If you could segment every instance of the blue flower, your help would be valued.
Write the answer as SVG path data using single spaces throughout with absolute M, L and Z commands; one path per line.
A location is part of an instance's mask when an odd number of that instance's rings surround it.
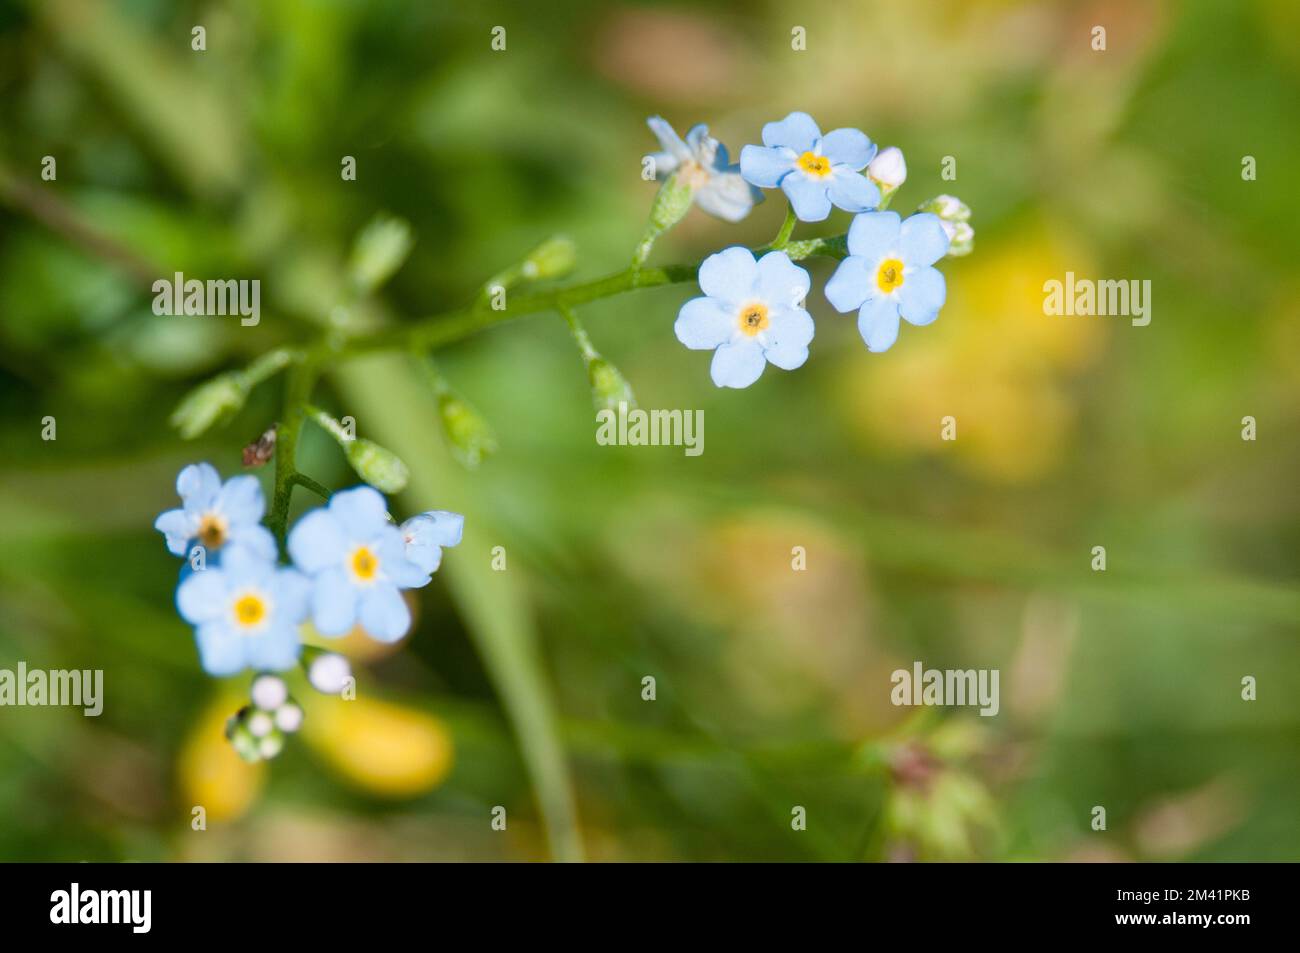
M 802 305 L 810 287 L 809 273 L 794 264 L 784 251 L 769 252 L 756 262 L 751 251 L 737 245 L 710 256 L 700 265 L 699 283 L 706 296 L 694 298 L 683 305 L 674 326 L 677 338 L 690 349 L 715 349 L 710 376 L 718 387 L 745 388 L 758 379 L 767 361 L 787 371 L 801 366 L 808 357 L 808 345 L 814 335 L 813 320 Z
M 181 508 L 166 511 L 156 519 L 154 527 L 165 535 L 167 547 L 173 555 L 186 556 L 194 542 L 201 544 L 209 554 L 215 554 L 224 547 L 243 547 L 265 560 L 275 560 L 276 544 L 271 532 L 259 524 L 266 509 L 262 491 L 256 478 L 249 475 L 235 476 L 223 484 L 216 469 L 207 462 L 185 466 L 178 475 L 176 487 L 183 504 Z
M 288 536 L 288 550 L 296 566 L 312 578 L 311 613 L 315 628 L 325 636 L 339 636 L 349 631 L 358 622 L 375 638 L 386 643 L 398 640 L 410 628 L 411 616 L 399 589 L 422 587 L 429 582 L 429 574 L 406 556 L 404 534 L 388 519 L 384 497 L 370 486 L 361 486 L 333 494 L 327 506 L 314 509 L 303 516 Z
M 849 256 L 844 259 L 827 283 L 824 295 L 840 313 L 859 309 L 858 328 L 870 351 L 881 352 L 889 349 L 898 337 L 900 316 L 916 327 L 933 323 L 946 299 L 946 285 L 942 274 L 931 266 L 948 251 L 949 239 L 938 216 L 930 213 L 914 214 L 900 224 L 899 214 L 889 211 L 860 214 L 852 221 L 847 238 Z
M 414 516 L 402 523 L 400 528 L 405 545 L 406 558 L 427 574 L 431 574 L 439 568 L 443 548 L 458 545 L 462 538 L 464 519 L 462 515 L 446 511 L 430 511 Z
M 874 157 L 877 147 L 859 130 L 847 128 L 834 130 L 823 137 L 815 121 L 805 112 L 792 112 L 783 121 L 765 124 L 762 132 L 763 146 L 747 145 L 741 151 L 740 170 L 745 180 L 762 188 L 781 188 L 791 203 L 797 217 L 806 222 L 823 221 L 828 217 L 832 204 L 849 212 L 862 212 L 876 207 L 880 201 L 880 191 L 874 183 L 859 173 Z
M 667 121 L 657 115 L 647 119 L 647 124 L 658 139 L 663 151 L 651 154 L 656 179 L 662 180 L 677 171 L 691 187 L 695 203 L 705 212 L 727 222 L 737 222 L 747 217 L 755 202 L 763 200 L 761 194 L 743 179 L 737 166 L 730 164 L 726 147 L 708 135 L 708 126 L 701 124 L 694 126 L 683 141 Z
M 246 548 L 235 547 L 226 552 L 219 564 L 189 574 L 177 588 L 176 601 L 181 617 L 195 626 L 202 667 L 214 676 L 233 675 L 245 668 L 280 671 L 294 667 L 299 651 L 298 627 L 306 616 L 310 584 L 300 573 L 262 558 Z

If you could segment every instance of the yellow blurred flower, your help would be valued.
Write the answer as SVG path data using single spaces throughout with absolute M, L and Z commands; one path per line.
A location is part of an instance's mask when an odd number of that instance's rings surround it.
M 197 721 L 184 743 L 178 759 L 178 779 L 184 805 L 204 807 L 208 822 L 236 820 L 246 812 L 259 795 L 265 779 L 265 766 L 261 763 L 247 763 L 240 757 L 225 736 L 226 721 L 247 701 L 238 692 L 224 689 L 216 695 Z
M 351 701 L 328 698 L 312 699 L 308 704 L 302 732 L 303 739 L 344 778 L 371 793 L 395 797 L 416 796 L 434 788 L 450 774 L 453 761 L 453 743 L 449 732 L 439 719 L 420 711 L 360 695 Z
M 902 341 L 883 357 L 860 350 L 845 362 L 842 386 L 847 391 L 854 425 L 872 444 L 903 453 L 950 453 L 960 465 L 986 479 L 1010 483 L 1032 482 L 1058 464 L 1073 430 L 1077 406 L 1068 386 L 1071 379 L 1095 360 L 1106 333 L 1107 318 L 1045 315 L 1043 282 L 1071 271 L 1082 277 L 1095 275 L 1089 257 L 1064 236 L 1043 228 L 1025 228 L 1014 241 L 999 246 L 984 242 L 972 258 L 947 263 L 949 298 L 936 323 Z M 940 424 L 948 415 L 956 419 L 956 440 L 944 441 Z

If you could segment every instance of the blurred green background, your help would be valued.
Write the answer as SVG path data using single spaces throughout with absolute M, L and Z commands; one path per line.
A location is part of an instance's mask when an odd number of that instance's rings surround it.
M 1297 465 L 1300 461 L 1299 151 L 1300 7 L 1293 3 L 1141 2 L 591 3 L 2 0 L 0 29 L 0 668 L 103 668 L 105 711 L 0 708 L 0 860 L 372 859 L 831 860 L 920 859 L 1299 860 L 1300 708 Z M 417 244 L 364 318 L 398 325 L 464 305 L 487 278 L 557 231 L 576 239 L 581 279 L 625 268 L 653 195 L 639 162 L 655 146 L 644 117 L 662 113 L 681 132 L 703 120 L 733 153 L 793 108 L 903 148 L 911 175 L 893 205 L 903 211 L 947 191 L 974 209 L 976 253 L 944 264 L 950 295 L 939 320 L 875 356 L 819 293 L 831 263 L 813 263 L 816 336 L 808 364 L 739 392 L 714 389 L 705 355 L 682 348 L 671 329 L 688 284 L 621 295 L 580 310 L 597 348 L 626 375 L 643 407 L 704 409 L 706 450 L 597 446 L 588 382 L 562 319 L 546 313 L 494 328 L 439 353 L 440 369 L 495 427 L 501 450 L 470 474 L 448 456 L 433 399 L 401 357 L 374 356 L 328 373 L 314 399 L 406 458 L 415 476 L 393 512 L 450 507 L 467 513 L 467 538 L 417 600 L 417 626 L 397 652 L 348 636 L 360 687 L 355 703 L 308 697 L 305 732 L 271 765 L 243 765 L 220 736 L 248 681 L 208 679 L 172 602 L 177 565 L 151 527 L 187 461 L 238 473 L 240 448 L 280 417 L 281 377 L 259 387 L 234 420 L 186 444 L 166 419 L 189 388 L 278 344 L 313 340 L 342 295 L 342 266 L 355 233 L 380 210 L 411 221 Z M 1001 713 L 932 709 L 921 719 L 889 704 L 890 672 L 919 660 L 929 667 L 1000 669 Z M 173 274 L 262 280 L 262 322 L 153 316 L 149 282 Z M 1152 322 L 1043 315 L 1042 282 L 1065 274 L 1152 280 Z M 759 246 L 778 230 L 784 204 L 772 197 L 734 227 L 694 212 L 657 246 L 651 263 L 691 262 L 733 242 Z M 299 466 L 331 488 L 356 482 L 336 446 L 309 425 Z M 843 231 L 839 212 L 795 237 Z M 943 416 L 958 418 L 958 440 L 938 439 Z M 342 156 L 357 158 L 357 181 L 340 180 Z M 1090 571 L 1095 545 L 1107 547 L 1108 571 Z M 57 180 L 40 181 L 43 156 L 57 157 Z M 190 50 L 192 26 L 205 26 L 207 51 Z M 1107 51 L 1090 48 L 1095 24 L 1107 27 Z M 1258 440 L 1240 439 L 1245 415 L 1258 419 Z M 1258 700 L 1240 699 L 1245 675 L 1258 679 Z M 942 157 L 957 159 L 956 181 L 940 180 Z M 488 825 L 496 805 L 508 809 L 506 832 Z M 45 415 L 57 418 L 57 441 L 40 439 Z M 1091 830 L 1093 806 L 1107 808 L 1107 830 Z M 807 51 L 791 51 L 792 27 L 806 29 Z M 1258 180 L 1242 181 L 1244 155 L 1256 157 Z M 495 25 L 506 27 L 506 51 L 489 48 Z

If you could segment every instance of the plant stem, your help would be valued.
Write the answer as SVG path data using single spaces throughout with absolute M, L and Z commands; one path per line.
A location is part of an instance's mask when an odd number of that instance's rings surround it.
M 353 356 L 376 351 L 397 349 L 418 352 L 457 342 L 483 329 L 527 315 L 544 311 L 558 311 L 642 288 L 671 285 L 695 280 L 701 265 L 697 263 L 645 268 L 629 268 L 595 280 L 512 297 L 506 309 L 496 310 L 475 305 L 422 319 L 405 327 L 392 327 L 355 335 L 337 345 L 321 345 L 312 354 L 318 359 Z M 818 255 L 841 258 L 846 255 L 845 235 L 786 243 L 784 249 L 794 262 Z M 774 249 L 770 245 L 754 250 L 758 254 Z
M 781 250 L 786 247 L 797 220 L 792 204 L 788 204 L 785 219 L 776 237 L 768 247 L 772 250 Z
M 284 552 L 285 547 L 285 533 L 289 507 L 293 488 L 301 476 L 295 469 L 296 446 L 306 414 L 307 402 L 319 372 L 318 360 L 310 353 L 305 359 L 292 365 L 286 377 L 284 409 L 278 431 L 276 448 L 273 501 L 268 523 Z

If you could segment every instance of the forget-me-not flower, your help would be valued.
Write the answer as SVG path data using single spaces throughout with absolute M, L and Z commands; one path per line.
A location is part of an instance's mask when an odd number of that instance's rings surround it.
M 738 166 L 730 164 L 727 147 L 708 135 L 708 127 L 703 124 L 694 126 L 683 141 L 668 122 L 658 115 L 647 119 L 647 124 L 659 141 L 662 151 L 650 155 L 656 178 L 661 181 L 676 171 L 693 190 L 694 202 L 705 212 L 725 221 L 736 222 L 746 217 L 756 202 L 762 200 L 761 193 L 749 185 L 741 175 Z
M 784 251 L 772 251 L 756 261 L 749 249 L 737 245 L 708 257 L 699 268 L 699 283 L 706 296 L 692 299 L 681 307 L 674 329 L 678 339 L 690 349 L 715 349 L 710 376 L 718 387 L 745 388 L 759 378 L 767 362 L 789 371 L 802 365 L 808 357 L 808 345 L 814 335 L 814 323 L 803 305 L 811 283 L 807 271 L 795 265 Z
M 216 554 L 225 547 L 244 547 L 263 559 L 272 560 L 276 557 L 276 543 L 269 530 L 259 524 L 266 506 L 258 479 L 250 475 L 235 476 L 223 484 L 220 474 L 207 462 L 185 466 L 178 475 L 176 487 L 183 507 L 163 512 L 154 523 L 155 528 L 164 534 L 169 552 L 184 557 L 196 541 L 210 554 Z
M 389 643 L 402 637 L 411 626 L 410 612 L 399 590 L 420 587 L 430 582 L 430 574 L 408 558 L 402 531 L 388 519 L 384 497 L 376 490 L 365 485 L 333 494 L 327 505 L 305 513 L 288 536 L 288 551 L 295 564 L 312 579 L 311 616 L 316 629 L 324 636 L 339 636 L 349 631 L 358 621 L 370 636 Z
M 859 310 L 858 328 L 870 351 L 881 352 L 890 349 L 899 334 L 900 316 L 916 327 L 934 322 L 947 296 L 944 276 L 931 266 L 948 251 L 949 239 L 937 215 L 918 212 L 902 222 L 897 212 L 867 212 L 854 218 L 847 235 L 848 254 L 826 284 L 825 296 L 839 312 Z
M 879 189 L 871 180 L 860 174 L 876 154 L 876 147 L 863 132 L 849 128 L 836 129 L 823 136 L 811 115 L 795 111 L 780 121 L 765 124 L 762 131 L 763 146 L 747 145 L 742 149 L 740 161 L 741 174 L 751 184 L 764 188 L 780 187 L 790 201 L 798 219 L 809 223 L 827 219 L 832 205 L 851 212 L 861 212 L 877 207 L 881 198 Z
M 181 616 L 196 627 L 196 638 L 203 668 L 214 676 L 232 675 L 246 668 L 281 671 L 294 666 L 300 649 L 298 627 L 307 615 L 309 582 L 295 570 L 279 566 L 246 548 L 234 547 L 224 553 L 220 563 L 189 574 L 178 587 L 175 599 Z
M 402 523 L 400 528 L 405 546 L 406 558 L 427 574 L 435 573 L 440 565 L 443 547 L 451 547 L 459 544 L 462 538 L 464 519 L 463 515 L 446 511 L 428 511 L 412 517 Z

